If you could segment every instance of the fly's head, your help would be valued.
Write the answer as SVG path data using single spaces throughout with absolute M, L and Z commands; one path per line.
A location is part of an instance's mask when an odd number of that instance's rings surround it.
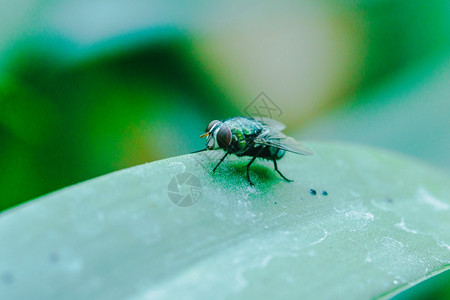
M 205 133 L 199 137 L 207 137 L 207 142 L 206 146 L 208 150 L 223 149 L 227 149 L 231 142 L 232 138 L 232 134 L 230 128 L 220 121 L 216 120 L 210 122 L 206 129 Z

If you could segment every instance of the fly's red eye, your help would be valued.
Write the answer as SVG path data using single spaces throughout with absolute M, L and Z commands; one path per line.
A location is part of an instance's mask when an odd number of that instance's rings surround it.
M 215 125 L 219 122 L 218 120 L 215 120 L 211 121 L 207 127 L 205 132 L 210 132 L 211 130 L 214 126 Z
M 231 142 L 232 135 L 230 129 L 226 126 L 222 126 L 219 130 L 217 134 L 217 141 L 220 148 L 225 148 L 229 146 Z

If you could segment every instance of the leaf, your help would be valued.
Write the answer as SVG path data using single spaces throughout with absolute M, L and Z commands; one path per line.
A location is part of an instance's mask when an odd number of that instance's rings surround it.
M 227 158 L 213 174 L 212 169 L 220 157 L 220 152 L 209 152 L 176 157 L 126 169 L 61 190 L 0 214 L 0 299 L 94 298 L 171 299 L 179 298 L 206 299 L 241 298 L 370 298 L 391 295 L 446 269 L 450 263 L 450 181 L 447 175 L 419 162 L 390 152 L 352 145 L 313 142 L 306 145 L 316 153 L 312 157 L 289 154 L 279 162 L 279 168 L 293 183 L 284 182 L 273 170 L 272 164 L 263 160 L 253 164 L 250 174 L 256 187 L 249 186 L 245 176 L 245 165 L 249 159 Z M 192 198 L 181 201 L 172 190 L 173 200 L 188 206 L 179 207 L 169 199 L 168 187 L 176 189 L 178 184 L 171 180 L 178 180 L 182 194 L 189 194 L 186 183 L 192 185 Z M 201 198 L 193 205 L 189 205 L 199 194 Z

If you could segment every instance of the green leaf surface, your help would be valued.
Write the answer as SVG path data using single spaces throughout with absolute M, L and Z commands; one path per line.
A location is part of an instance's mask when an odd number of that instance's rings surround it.
M 212 174 L 212 169 L 222 153 L 203 153 L 187 155 L 154 162 L 119 171 L 61 190 L 0 214 L 0 299 L 93 299 L 127 298 L 132 299 L 221 299 L 230 297 L 243 299 L 280 298 L 368 298 L 389 296 L 448 268 L 450 261 L 450 179 L 446 174 L 412 159 L 381 150 L 352 145 L 311 142 L 306 145 L 316 153 L 312 156 L 287 155 L 278 164 L 285 177 L 295 179 L 293 183 L 284 182 L 274 171 L 271 163 L 261 160 L 253 165 L 250 174 L 256 187 L 249 186 L 245 176 L 246 158 L 229 158 Z M 173 178 L 182 173 L 192 175 L 187 182 L 195 186 L 192 190 L 181 184 L 180 194 L 193 192 L 193 199 L 200 194 L 199 202 L 187 207 L 176 206 L 169 198 L 168 189 Z M 194 188 L 199 182 L 201 189 Z

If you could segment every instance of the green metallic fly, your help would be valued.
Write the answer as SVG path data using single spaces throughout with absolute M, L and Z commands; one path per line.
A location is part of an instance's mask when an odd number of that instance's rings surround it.
M 224 149 L 226 153 L 220 160 L 213 170 L 213 173 L 229 154 L 233 154 L 239 157 L 246 156 L 253 157 L 247 165 L 247 179 L 250 185 L 254 185 L 251 180 L 249 174 L 249 168 L 257 157 L 272 160 L 274 164 L 275 171 L 277 171 L 283 179 L 289 182 L 294 181 L 285 177 L 279 170 L 276 162 L 284 156 L 286 151 L 303 155 L 312 155 L 311 151 L 297 142 L 291 137 L 286 136 L 281 132 L 285 127 L 285 125 L 272 119 L 264 118 L 260 118 L 256 119 L 248 117 L 234 117 L 222 121 L 216 120 L 210 122 L 206 129 L 205 133 L 199 137 L 207 137 L 206 148 L 195 152 L 210 150 Z

